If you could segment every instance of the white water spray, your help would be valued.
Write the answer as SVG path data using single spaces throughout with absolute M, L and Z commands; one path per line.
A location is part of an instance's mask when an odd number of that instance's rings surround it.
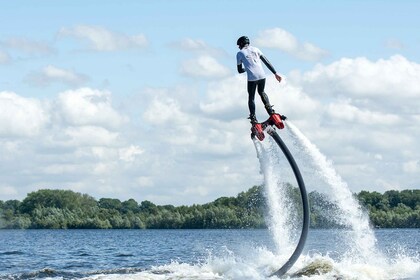
M 314 144 L 310 142 L 296 126 L 289 122 L 287 124 L 293 137 L 299 141 L 305 150 L 311 157 L 319 170 L 319 174 L 324 181 L 330 186 L 332 190 L 328 192 L 330 196 L 335 202 L 342 212 L 341 217 L 336 217 L 338 222 L 350 229 L 350 240 L 353 251 L 351 254 L 353 258 L 357 256 L 364 262 L 375 260 L 383 262 L 383 258 L 376 248 L 376 239 L 372 230 L 369 224 L 369 220 L 368 216 L 362 209 L 350 191 L 347 184 L 335 170 L 332 164 L 320 151 Z
M 260 142 L 258 140 L 254 140 L 255 146 L 261 167 L 261 172 L 264 176 L 265 193 L 268 205 L 269 217 L 268 222 L 270 231 L 272 235 L 277 248 L 277 252 L 286 258 L 294 249 L 292 240 L 295 235 L 292 231 L 294 226 L 293 219 L 294 215 L 293 206 L 286 192 L 285 182 L 283 176 L 279 172 L 279 154 L 276 150 L 278 146 L 274 146 L 270 138 L 267 142 L 271 143 L 271 147 L 266 147 Z

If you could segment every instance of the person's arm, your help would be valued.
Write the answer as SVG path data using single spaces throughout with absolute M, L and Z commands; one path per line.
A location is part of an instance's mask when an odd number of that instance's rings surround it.
M 270 71 L 274 74 L 276 74 L 276 71 L 272 65 L 264 55 L 261 55 L 260 57 L 263 62 Z
M 244 73 L 245 71 L 244 67 L 243 66 L 242 60 L 242 56 L 241 52 L 238 52 L 236 56 L 237 66 L 237 70 L 239 74 Z
M 276 79 L 280 82 L 282 78 L 280 77 L 282 76 L 278 75 L 276 71 L 272 65 L 265 56 L 261 54 L 260 57 L 263 62 L 270 71 L 275 75 Z
M 239 74 L 246 72 L 245 71 L 245 69 L 244 69 L 242 64 L 238 64 L 240 65 L 237 65 L 237 70 Z

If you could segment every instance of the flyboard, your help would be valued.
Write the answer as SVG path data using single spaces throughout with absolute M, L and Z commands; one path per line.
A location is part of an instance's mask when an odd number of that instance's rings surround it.
M 284 125 L 283 121 L 287 119 L 285 116 L 277 114 L 272 114 L 268 120 L 262 123 L 254 124 L 251 129 L 251 138 L 255 137 L 261 141 L 265 139 L 264 130 L 273 138 L 280 148 L 287 159 L 292 169 L 298 184 L 301 196 L 303 208 L 303 222 L 301 234 L 296 248 L 286 263 L 276 271 L 269 276 L 282 277 L 295 263 L 301 254 L 305 244 L 309 227 L 309 204 L 305 185 L 299 169 L 292 155 L 286 145 L 278 134 L 273 126 L 277 127 L 279 129 L 283 129 Z

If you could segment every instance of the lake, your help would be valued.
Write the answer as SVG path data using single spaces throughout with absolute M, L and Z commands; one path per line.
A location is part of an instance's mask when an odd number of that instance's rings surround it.
M 0 279 L 7 279 L 231 279 L 268 279 L 269 274 L 282 266 L 290 254 L 277 249 L 269 230 L 0 230 Z M 296 278 L 297 279 L 420 279 L 420 229 L 376 229 L 375 234 L 378 252 L 374 258 L 367 260 L 359 260 L 346 243 L 347 230 L 310 230 L 303 254 L 289 272 L 289 276 L 316 260 L 321 260 L 332 265 L 332 271 L 325 274 Z

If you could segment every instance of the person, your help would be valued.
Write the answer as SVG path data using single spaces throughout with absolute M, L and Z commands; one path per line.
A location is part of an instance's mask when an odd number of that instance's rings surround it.
M 252 125 L 258 123 L 255 113 L 255 92 L 257 91 L 261 98 L 267 112 L 270 116 L 276 113 L 270 104 L 268 96 L 264 91 L 266 78 L 264 70 L 261 62 L 263 62 L 270 71 L 274 74 L 277 81 L 281 82 L 282 78 L 276 71 L 268 60 L 259 49 L 250 45 L 250 39 L 246 36 L 242 36 L 237 40 L 237 44 L 240 50 L 237 54 L 237 70 L 239 74 L 247 72 L 247 77 L 248 105 L 250 113 L 249 119 Z

